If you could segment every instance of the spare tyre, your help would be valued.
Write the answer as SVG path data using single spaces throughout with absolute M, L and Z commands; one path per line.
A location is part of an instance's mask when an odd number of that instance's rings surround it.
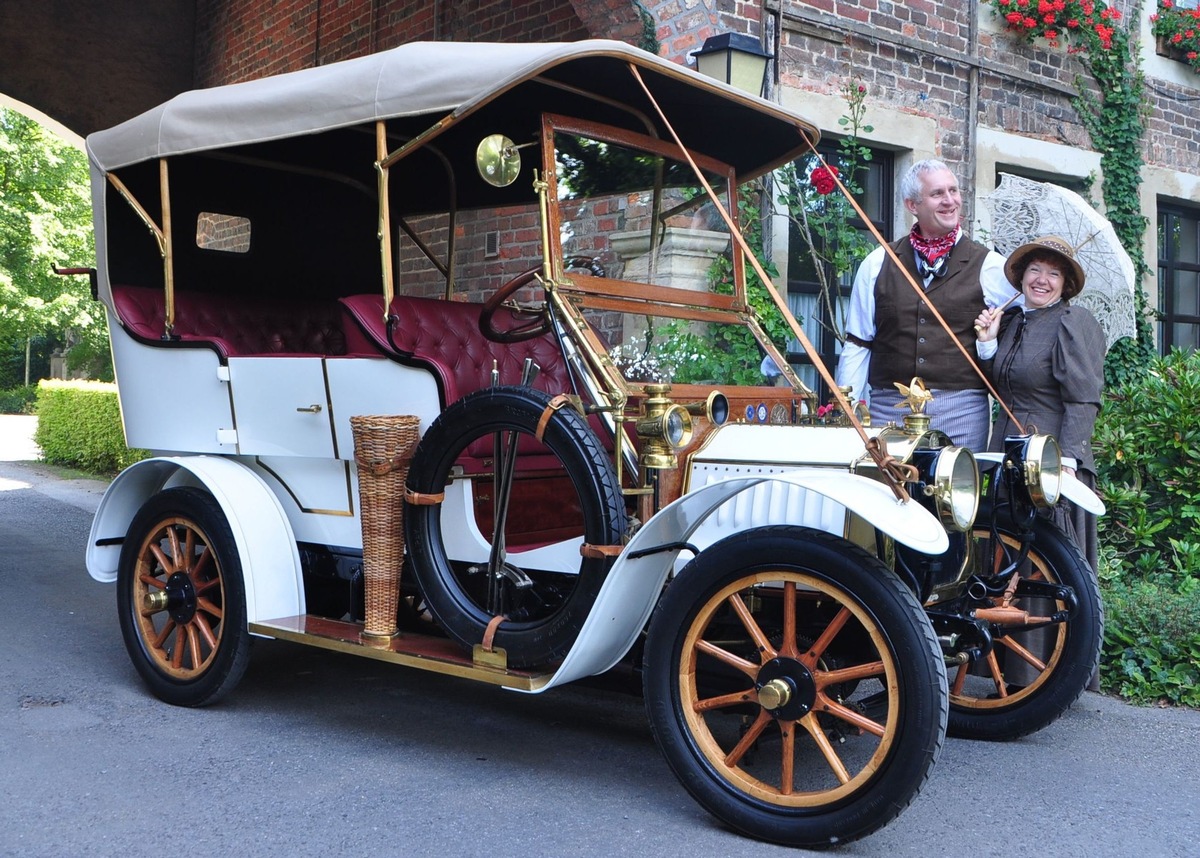
M 406 506 L 405 526 L 409 567 L 435 618 L 450 636 L 469 646 L 482 642 L 493 617 L 503 615 L 490 644 L 505 650 L 509 667 L 544 665 L 561 659 L 575 640 L 613 561 L 610 553 L 580 551 L 580 546 L 620 546 L 628 523 L 612 460 L 582 414 L 546 393 L 524 386 L 495 386 L 465 396 L 444 411 L 424 435 L 414 455 L 406 485 L 420 502 Z

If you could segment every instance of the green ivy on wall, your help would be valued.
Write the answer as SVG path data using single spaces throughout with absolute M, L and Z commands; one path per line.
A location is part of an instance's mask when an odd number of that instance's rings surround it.
M 1106 214 L 1126 250 L 1134 261 L 1139 284 L 1149 271 L 1141 249 L 1149 220 L 1143 215 L 1138 187 L 1141 183 L 1142 147 L 1148 103 L 1145 97 L 1145 82 L 1135 44 L 1118 8 L 1090 0 L 982 0 L 1017 38 L 1032 44 L 1041 38 L 1052 48 L 1065 44 L 1069 53 L 1076 57 L 1091 83 L 1078 74 L 1074 82 L 1079 94 L 1071 101 L 1101 160 L 1103 179 L 1101 190 Z M 1105 370 L 1107 384 L 1112 385 L 1139 375 L 1156 355 L 1147 302 L 1142 288 L 1137 288 L 1135 298 L 1137 338 L 1119 340 L 1107 354 Z

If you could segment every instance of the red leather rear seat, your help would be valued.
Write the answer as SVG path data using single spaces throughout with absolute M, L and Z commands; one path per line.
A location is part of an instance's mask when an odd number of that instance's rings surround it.
M 342 314 L 336 303 L 314 300 L 269 300 L 176 291 L 173 333 L 179 342 L 212 345 L 223 357 L 255 355 L 331 356 L 347 355 L 347 340 L 342 328 Z M 118 316 L 127 330 L 145 342 L 164 342 L 164 302 L 163 289 L 116 285 L 112 289 L 114 305 Z

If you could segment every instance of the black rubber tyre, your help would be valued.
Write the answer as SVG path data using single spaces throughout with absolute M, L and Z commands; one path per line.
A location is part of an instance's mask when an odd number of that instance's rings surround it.
M 250 646 L 242 568 L 231 529 L 218 503 L 208 494 L 193 487 L 171 488 L 151 497 L 133 518 L 121 550 L 118 574 L 118 612 L 123 639 L 135 668 L 155 695 L 173 705 L 194 707 L 213 703 L 237 686 L 248 664 Z
M 547 421 L 541 442 L 534 432 L 552 397 L 528 387 L 498 386 L 471 393 L 446 409 L 425 433 L 414 455 L 407 484 L 418 493 L 436 494 L 445 490 L 452 466 L 477 452 L 498 434 L 506 446 L 513 432 L 518 436 L 516 481 L 504 540 L 509 550 L 526 545 L 554 543 L 582 536 L 584 543 L 600 546 L 621 544 L 626 528 L 626 513 L 613 465 L 585 418 L 569 406 L 559 408 Z M 505 649 L 510 667 L 526 667 L 551 663 L 563 657 L 573 643 L 612 564 L 608 558 L 579 558 L 577 570 L 521 569 L 533 583 L 524 589 L 501 577 L 506 620 L 497 629 L 493 645 Z M 442 533 L 469 526 L 467 522 L 444 520 L 443 505 L 406 506 L 405 527 L 410 567 L 433 615 L 450 636 L 469 646 L 481 642 L 493 614 L 488 608 L 486 570 L 466 560 L 449 556 Z M 489 545 L 493 543 L 492 522 L 478 515 L 495 494 L 494 465 L 471 479 L 479 532 Z
M 702 551 L 671 583 L 652 617 L 645 648 L 644 693 L 654 735 L 671 768 L 691 795 L 724 823 L 748 836 L 792 846 L 825 847 L 858 839 L 884 826 L 910 804 L 924 784 L 944 742 L 948 701 L 943 659 L 929 620 L 911 590 L 870 553 L 831 534 L 797 526 L 773 526 L 737 533 Z
M 986 663 L 973 670 L 964 666 L 951 673 L 949 734 L 956 737 L 998 741 L 1014 739 L 1038 731 L 1059 718 L 1082 694 L 1097 667 L 1103 635 L 1103 614 L 1096 577 L 1073 541 L 1055 523 L 1039 517 L 1035 521 L 1029 557 L 1018 573 L 1024 578 L 1066 585 L 1074 591 L 1079 607 L 1068 621 L 1045 629 L 1006 635 L 994 628 L 994 649 Z M 975 535 L 986 562 L 996 562 L 1006 551 L 1016 554 L 1020 542 L 1013 532 L 1000 528 L 1002 547 L 992 545 L 987 529 L 976 529 Z M 1066 607 L 1062 601 L 1019 597 L 1011 604 L 1036 616 L 1044 616 Z

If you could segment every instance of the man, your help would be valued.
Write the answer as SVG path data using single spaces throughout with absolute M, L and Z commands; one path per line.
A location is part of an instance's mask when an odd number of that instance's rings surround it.
M 951 340 L 930 309 L 936 307 L 969 354 L 975 356 L 975 319 L 984 308 L 1001 306 L 1016 293 L 1004 274 L 1005 258 L 964 235 L 960 225 L 962 201 L 958 180 L 944 162 L 930 159 L 912 165 L 900 182 L 904 205 L 916 220 L 910 234 L 891 244 L 896 256 L 925 292 L 918 296 L 882 246 L 875 249 L 861 264 L 854 280 L 846 326 L 846 338 L 835 378 L 840 386 L 853 386 L 852 397 L 868 399 L 873 424 L 902 420 L 905 409 L 898 407 L 903 396 L 894 383 L 908 385 L 913 377 L 921 377 L 934 396 L 925 409 L 933 427 L 946 433 L 957 444 L 976 450 L 986 450 L 990 418 L 987 390 L 980 376 Z

